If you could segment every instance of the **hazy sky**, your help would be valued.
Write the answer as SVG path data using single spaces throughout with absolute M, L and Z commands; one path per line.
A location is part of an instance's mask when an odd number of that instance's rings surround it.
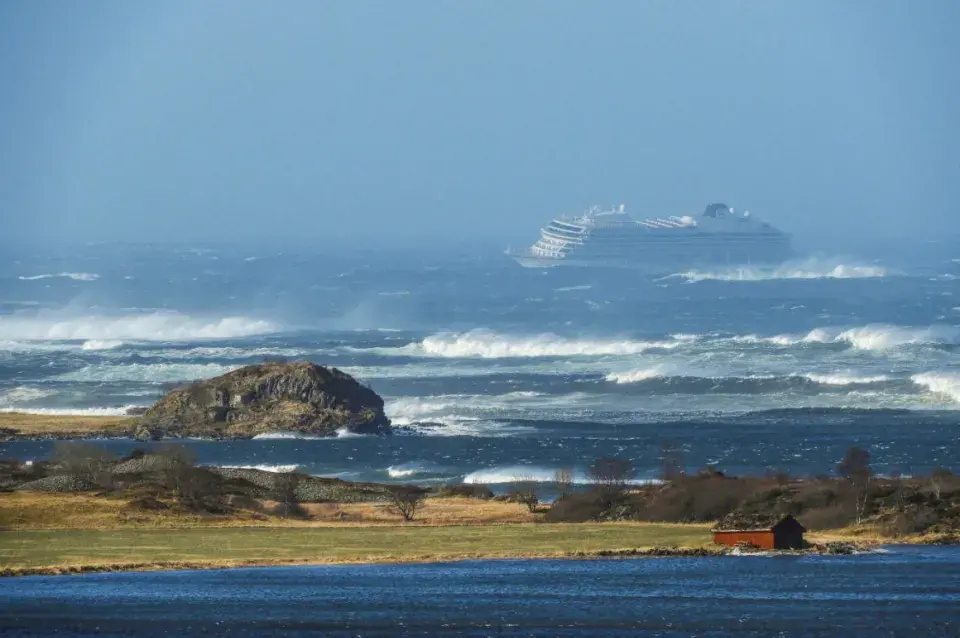
M 4 236 L 89 240 L 163 240 L 300 239 L 328 245 L 346 239 L 374 246 L 393 241 L 458 237 L 506 242 L 535 238 L 540 225 L 559 212 L 577 212 L 592 203 L 626 203 L 633 214 L 689 214 L 716 200 L 747 209 L 799 234 L 940 235 L 945 227 L 955 231 L 960 197 L 960 1 L 623 1 L 350 2 L 230 0 L 100 1 L 6 0 L 0 3 L 0 231 Z

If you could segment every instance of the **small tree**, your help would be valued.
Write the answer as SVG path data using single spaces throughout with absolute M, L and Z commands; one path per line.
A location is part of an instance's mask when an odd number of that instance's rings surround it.
M 191 510 L 203 512 L 215 512 L 223 509 L 224 497 L 221 477 L 205 468 L 195 466 L 195 454 L 189 449 L 179 445 L 168 445 L 161 448 L 156 454 L 158 458 L 157 466 L 162 484 L 182 506 Z
M 560 498 L 566 497 L 572 493 L 573 483 L 573 468 L 561 468 L 555 471 L 555 475 L 554 482 Z
M 954 475 L 948 469 L 938 468 L 932 471 L 930 477 L 930 485 L 936 500 L 940 500 L 943 487 Z
M 299 482 L 299 477 L 294 473 L 283 473 L 277 475 L 274 480 L 273 497 L 278 503 L 275 510 L 275 514 L 282 517 L 291 517 L 302 518 L 306 517 L 307 513 L 300 504 L 297 494 L 297 489 Z
M 100 487 L 109 487 L 112 482 L 112 476 L 109 470 L 115 458 L 110 452 L 92 444 L 81 442 L 57 441 L 54 445 L 51 459 L 56 468 L 57 473 L 63 475 L 72 475 Z
M 603 489 L 611 491 L 622 491 L 634 474 L 631 461 L 614 458 L 602 458 L 595 461 L 588 469 L 589 476 L 592 481 Z
M 673 481 L 683 475 L 683 457 L 682 452 L 675 442 L 667 440 L 661 442 L 660 447 L 661 474 L 660 478 L 665 482 Z
M 847 450 L 844 460 L 838 464 L 838 473 L 844 478 L 848 480 L 854 489 L 854 497 L 856 524 L 861 524 L 866 507 L 870 484 L 873 474 L 870 464 L 870 455 L 868 451 L 857 446 L 853 446 Z
M 539 498 L 537 493 L 538 483 L 531 478 L 527 477 L 519 477 L 516 482 L 514 487 L 509 494 L 513 499 L 526 506 L 529 512 L 534 512 L 539 504 Z
M 410 486 L 401 486 L 392 489 L 390 493 L 390 501 L 393 507 L 402 517 L 406 521 L 410 521 L 414 520 L 415 515 L 426 496 L 425 492 L 419 488 Z

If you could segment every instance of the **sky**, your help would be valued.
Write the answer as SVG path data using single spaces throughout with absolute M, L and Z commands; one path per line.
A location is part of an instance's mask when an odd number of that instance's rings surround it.
M 960 188 L 960 40 L 960 2 L 883 0 L 745 1 L 637 0 L 492 2 L 177 0 L 163 2 L 10 0 L 0 3 L 0 233 L 10 239 L 50 241 L 298 241 L 314 245 L 413 246 L 439 242 L 529 243 L 553 215 L 578 213 L 592 204 L 624 204 L 634 216 L 696 214 L 712 201 L 725 201 L 807 239 L 864 235 L 925 239 L 955 231 Z

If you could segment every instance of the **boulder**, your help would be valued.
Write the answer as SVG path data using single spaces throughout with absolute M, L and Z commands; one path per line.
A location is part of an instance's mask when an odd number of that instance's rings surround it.
M 266 433 L 289 432 L 320 436 L 335 435 L 340 429 L 363 434 L 390 434 L 390 423 L 384 413 L 382 398 L 346 373 L 307 362 L 286 363 L 271 362 L 245 367 L 217 377 L 172 390 L 144 413 L 137 422 L 135 437 L 143 440 L 174 437 L 247 438 Z

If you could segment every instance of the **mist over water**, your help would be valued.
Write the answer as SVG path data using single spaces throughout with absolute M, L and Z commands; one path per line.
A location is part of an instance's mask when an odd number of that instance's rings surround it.
M 0 410 L 60 414 L 122 414 L 132 407 L 148 405 L 173 385 L 218 375 L 266 359 L 308 360 L 345 369 L 385 397 L 387 414 L 403 432 L 389 440 L 361 437 L 316 440 L 281 433 L 230 443 L 191 441 L 203 463 L 290 468 L 317 474 L 388 481 L 505 483 L 519 475 L 547 478 L 561 465 L 584 469 L 596 456 L 615 455 L 633 459 L 640 480 L 657 477 L 659 444 L 668 439 L 680 443 L 691 470 L 709 462 L 736 473 L 781 468 L 797 473 L 830 472 L 846 446 L 857 443 L 870 447 L 880 470 L 913 473 L 938 466 L 955 466 L 960 418 L 960 265 L 956 255 L 898 254 L 895 266 L 877 258 L 809 257 L 772 267 L 651 276 L 598 269 L 525 270 L 500 255 L 405 254 L 332 258 L 290 249 L 252 251 L 229 247 L 99 246 L 70 257 L 26 253 L 0 268 Z M 38 458 L 49 452 L 50 443 L 0 443 L 0 454 Z M 123 451 L 133 442 L 107 442 Z

